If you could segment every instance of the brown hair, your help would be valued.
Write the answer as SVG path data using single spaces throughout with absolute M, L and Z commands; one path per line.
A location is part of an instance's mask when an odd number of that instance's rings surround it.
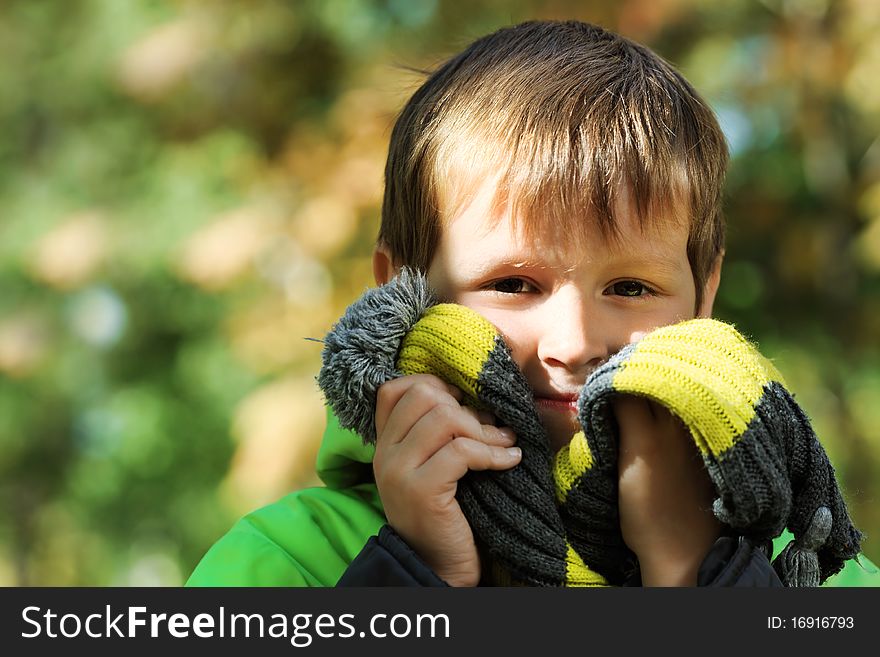
M 527 22 L 480 38 L 437 69 L 406 103 L 393 128 L 385 174 L 386 182 L 379 241 L 388 247 L 396 264 L 428 270 L 440 237 L 444 211 L 449 214 L 449 199 L 461 199 L 467 185 L 497 175 L 496 204 L 509 203 L 515 220 L 522 221 L 526 236 L 560 229 L 577 241 L 585 216 L 594 217 L 606 236 L 616 235 L 614 209 L 621 185 L 627 189 L 642 226 L 661 210 L 678 210 L 689 222 L 688 254 L 700 306 L 704 284 L 724 246 L 722 191 L 728 156 L 727 145 L 713 112 L 675 68 L 649 49 L 596 26 L 574 21 Z

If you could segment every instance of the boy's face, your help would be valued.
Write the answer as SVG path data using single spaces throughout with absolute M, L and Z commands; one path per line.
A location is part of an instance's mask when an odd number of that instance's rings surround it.
M 613 353 L 652 329 L 695 316 L 695 288 L 686 250 L 688 228 L 672 222 L 656 221 L 642 233 L 636 216 L 628 209 L 626 199 L 615 208 L 620 237 L 616 244 L 604 239 L 598 229 L 589 232 L 582 248 L 576 248 L 563 234 L 538 242 L 525 240 L 504 209 L 492 212 L 493 184 L 485 184 L 447 223 L 427 277 L 441 299 L 470 307 L 491 321 L 502 332 L 515 360 L 534 391 L 536 404 L 554 451 L 567 444 L 578 428 L 576 421 L 576 396 L 590 373 Z M 719 277 L 717 270 L 707 283 L 699 316 L 709 316 Z

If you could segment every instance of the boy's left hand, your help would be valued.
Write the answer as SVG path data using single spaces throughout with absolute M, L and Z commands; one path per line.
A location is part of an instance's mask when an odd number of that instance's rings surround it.
M 633 396 L 621 396 L 614 400 L 614 411 L 619 427 L 619 512 L 624 541 L 639 559 L 643 586 L 696 586 L 699 567 L 721 531 L 721 525 L 712 512 L 712 504 L 716 494 L 699 453 L 683 423 L 662 406 L 647 399 Z

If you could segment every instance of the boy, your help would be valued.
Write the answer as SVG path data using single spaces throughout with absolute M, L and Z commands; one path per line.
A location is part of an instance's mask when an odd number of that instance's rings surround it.
M 723 257 L 722 185 L 727 162 L 726 143 L 713 113 L 681 76 L 651 51 L 594 26 L 575 22 L 539 22 L 504 29 L 479 40 L 440 67 L 412 97 L 397 120 L 390 143 L 381 229 L 373 263 L 376 282 L 384 285 L 404 266 L 423 270 L 439 298 L 473 308 L 499 329 L 529 384 L 552 449 L 563 447 L 576 429 L 576 395 L 590 372 L 621 348 L 656 327 L 711 314 Z M 317 465 L 327 488 L 301 490 L 245 518 L 209 551 L 189 580 L 188 585 L 475 585 L 489 582 L 470 527 L 455 498 L 458 480 L 469 470 L 509 469 L 521 461 L 514 434 L 488 415 L 460 405 L 461 392 L 432 375 L 423 374 L 393 379 L 379 389 L 375 418 L 377 440 L 374 454 L 356 436 L 340 432 L 332 416 Z M 620 435 L 618 500 L 623 539 L 638 558 L 642 585 L 707 585 L 698 576 L 723 528 L 712 513 L 714 489 L 683 426 L 660 406 L 640 398 L 623 397 L 614 402 Z M 748 545 L 751 570 L 740 574 L 743 583 L 779 585 L 763 551 Z

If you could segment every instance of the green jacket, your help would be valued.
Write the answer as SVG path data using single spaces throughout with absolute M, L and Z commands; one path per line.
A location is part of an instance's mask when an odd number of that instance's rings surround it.
M 187 581 L 186 586 L 334 586 L 353 559 L 386 521 L 373 478 L 372 468 L 373 446 L 364 446 L 357 435 L 341 428 L 333 414 L 328 412 L 327 428 L 317 457 L 317 473 L 325 485 L 296 491 L 274 503 L 247 514 L 210 548 Z M 858 561 L 849 561 L 841 572 L 827 580 L 824 586 L 880 586 L 880 570 L 862 555 Z M 774 541 L 774 551 L 778 553 L 792 538 L 787 532 Z

